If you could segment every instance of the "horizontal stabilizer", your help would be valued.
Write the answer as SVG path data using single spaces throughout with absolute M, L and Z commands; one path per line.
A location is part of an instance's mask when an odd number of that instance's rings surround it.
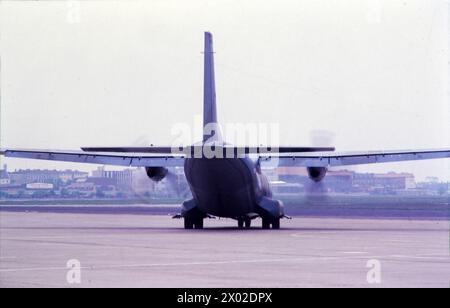
M 112 153 L 86 153 L 81 151 L 61 150 L 40 150 L 7 149 L 0 151 L 0 155 L 7 157 L 31 159 L 54 161 L 96 164 L 121 166 L 144 167 L 180 167 L 184 166 L 184 158 L 181 156 L 145 154 L 139 155 L 130 153 L 125 155 Z
M 202 153 L 206 148 L 216 153 L 222 152 L 224 155 L 221 157 L 229 157 L 225 155 L 229 154 L 235 157 L 247 154 L 261 154 L 298 153 L 323 152 L 331 152 L 335 150 L 335 148 L 329 147 L 300 147 L 292 146 L 272 147 L 268 146 L 264 147 L 262 146 L 256 147 L 252 146 L 204 145 L 193 145 L 195 146 L 167 147 L 168 146 L 160 147 L 83 147 L 82 150 L 86 152 L 124 153 L 142 153 L 165 154 L 183 154 L 187 156 L 194 157 L 194 153 Z

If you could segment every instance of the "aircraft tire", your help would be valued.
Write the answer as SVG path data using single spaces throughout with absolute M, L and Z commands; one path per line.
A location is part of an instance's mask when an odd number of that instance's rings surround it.
M 195 222 L 194 227 L 195 225 L 195 229 L 203 229 L 204 227 L 204 221 L 203 219 L 199 219 Z
M 251 228 L 251 219 L 246 219 L 244 223 L 245 224 L 245 228 L 247 229 Z
M 238 221 L 238 228 L 240 229 L 244 228 L 244 220 L 240 219 Z
M 280 219 L 278 218 L 279 219 L 274 219 L 272 223 L 272 229 L 276 229 L 276 230 L 280 229 Z
M 194 228 L 194 224 L 191 219 L 185 217 L 184 220 L 184 228 L 187 229 L 192 229 Z

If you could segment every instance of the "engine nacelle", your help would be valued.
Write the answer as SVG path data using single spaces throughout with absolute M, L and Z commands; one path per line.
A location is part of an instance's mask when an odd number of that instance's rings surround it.
M 320 182 L 325 176 L 328 170 L 327 168 L 323 167 L 308 167 L 307 170 L 309 178 L 315 182 Z
M 158 182 L 162 180 L 166 177 L 168 173 L 168 169 L 163 167 L 147 167 L 145 168 L 147 176 L 153 181 Z

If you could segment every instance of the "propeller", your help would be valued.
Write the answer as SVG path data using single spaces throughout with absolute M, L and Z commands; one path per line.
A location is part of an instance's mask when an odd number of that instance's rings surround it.
M 135 170 L 134 179 L 136 183 L 136 188 L 133 187 L 133 192 L 138 198 L 144 202 L 148 200 L 152 193 L 151 185 L 158 185 L 152 182 L 147 175 L 145 168 L 139 168 Z M 188 198 L 190 195 L 190 191 L 187 185 L 183 185 L 182 181 L 179 176 L 174 170 L 170 168 L 164 178 L 160 181 L 165 184 L 171 192 L 180 197 L 184 198 Z M 143 147 L 151 145 L 150 138 L 146 135 L 140 135 L 131 145 L 135 147 Z
M 310 133 L 310 142 L 312 146 L 317 147 L 330 147 L 334 146 L 335 134 L 328 130 L 312 130 Z M 316 182 L 312 180 L 308 181 L 305 187 L 305 194 L 307 198 L 315 198 L 313 199 L 321 198 L 325 198 L 329 190 L 325 176 L 324 180 Z M 328 170 L 333 170 L 333 167 Z

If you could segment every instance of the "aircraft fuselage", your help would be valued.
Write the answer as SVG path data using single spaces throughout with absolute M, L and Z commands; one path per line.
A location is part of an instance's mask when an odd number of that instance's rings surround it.
M 192 159 L 186 159 L 184 167 L 186 176 L 188 182 L 194 199 L 199 209 L 204 212 L 215 216 L 235 218 L 244 216 L 249 213 L 255 213 L 256 204 L 262 192 L 258 184 L 256 172 L 254 163 L 249 158 L 235 159 L 218 159 L 194 158 Z
M 268 216 L 275 218 L 282 216 L 282 206 L 281 202 L 270 199 L 272 195 L 268 181 L 265 175 L 261 173 L 258 163 L 247 157 L 233 159 L 219 158 L 215 159 L 199 158 L 186 159 L 184 166 L 185 174 L 192 193 L 193 198 L 192 203 L 201 213 L 208 214 L 220 217 L 227 217 L 239 220 L 259 216 L 263 217 Z M 275 202 L 279 205 L 267 208 L 267 202 Z

